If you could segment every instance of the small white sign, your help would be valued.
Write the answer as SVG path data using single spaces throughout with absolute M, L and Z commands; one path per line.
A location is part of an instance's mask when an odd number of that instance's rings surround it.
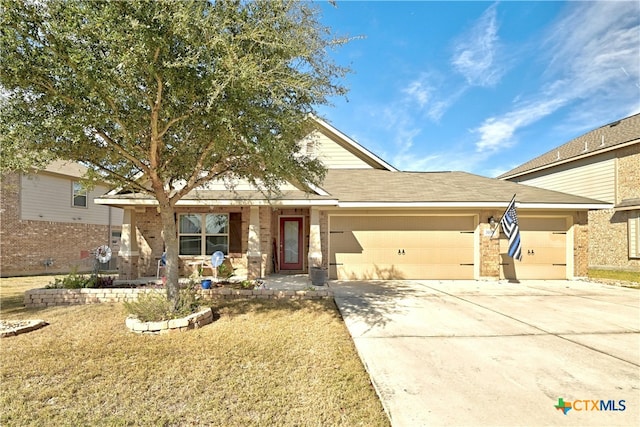
M 487 237 L 491 237 L 493 233 L 493 230 L 489 229 L 485 229 L 484 232 L 484 236 Z

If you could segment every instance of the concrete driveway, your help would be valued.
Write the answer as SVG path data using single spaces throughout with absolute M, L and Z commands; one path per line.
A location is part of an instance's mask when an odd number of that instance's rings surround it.
M 394 426 L 562 425 L 566 426 L 640 425 L 640 290 L 574 281 L 524 281 L 520 283 L 461 281 L 373 281 L 369 282 L 330 282 L 336 301 L 362 360 Z M 555 408 L 560 398 L 572 407 L 565 413 Z

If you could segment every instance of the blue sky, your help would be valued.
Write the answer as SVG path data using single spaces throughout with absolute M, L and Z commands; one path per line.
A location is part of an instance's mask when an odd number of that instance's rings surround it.
M 333 99 L 334 106 L 319 108 L 320 114 L 338 129 L 401 170 L 422 171 L 460 170 L 493 177 L 599 126 L 640 112 L 640 1 L 572 2 L 530 2 L 336 1 L 336 7 L 325 1 L 319 1 L 323 23 L 337 35 L 356 38 L 330 54 L 337 63 L 351 68 L 352 72 L 343 81 L 350 90 L 346 98 Z

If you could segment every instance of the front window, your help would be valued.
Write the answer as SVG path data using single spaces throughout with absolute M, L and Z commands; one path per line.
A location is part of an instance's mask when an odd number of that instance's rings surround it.
M 75 181 L 72 184 L 72 206 L 77 207 L 87 207 L 87 191 L 79 182 Z
M 181 214 L 179 218 L 179 231 L 180 255 L 210 255 L 217 251 L 221 251 L 226 255 L 228 254 L 229 230 L 229 216 L 226 214 Z

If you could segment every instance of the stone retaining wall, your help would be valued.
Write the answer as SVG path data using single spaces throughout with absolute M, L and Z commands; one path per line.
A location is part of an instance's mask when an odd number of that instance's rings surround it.
M 140 293 L 159 292 L 164 293 L 165 289 L 129 289 L 119 288 L 107 289 L 83 288 L 81 289 L 33 289 L 25 292 L 24 303 L 27 308 L 100 303 L 110 303 L 136 300 Z M 213 300 L 218 299 L 311 299 L 333 298 L 333 292 L 328 290 L 281 290 L 263 289 L 253 290 L 249 289 L 245 290 L 226 288 L 206 289 L 197 290 L 204 298 Z
M 173 319 L 164 321 L 148 322 L 143 322 L 139 320 L 134 316 L 128 316 L 124 324 L 132 331 L 141 334 L 160 334 L 184 331 L 202 327 L 213 322 L 214 316 L 211 308 L 206 309 L 183 318 Z

